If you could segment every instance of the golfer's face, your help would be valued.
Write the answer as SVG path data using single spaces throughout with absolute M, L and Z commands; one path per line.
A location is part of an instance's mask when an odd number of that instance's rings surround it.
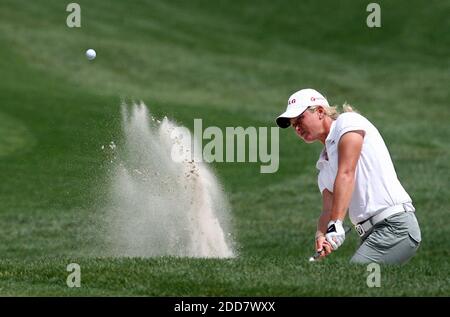
M 313 113 L 307 110 L 299 116 L 291 119 L 291 125 L 295 130 L 297 135 L 303 140 L 307 143 L 311 143 L 316 140 L 315 135 L 314 126 L 315 128 L 315 112 Z

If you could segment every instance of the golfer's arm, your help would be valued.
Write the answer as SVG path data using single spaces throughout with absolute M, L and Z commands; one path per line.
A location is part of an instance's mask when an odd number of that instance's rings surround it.
M 350 203 L 354 188 L 355 182 L 355 174 L 356 168 L 361 152 L 363 141 L 363 131 L 352 131 L 344 134 L 340 139 L 338 146 L 338 169 L 334 185 L 330 220 L 344 220 L 348 208 Z
M 325 234 L 327 230 L 327 225 L 330 220 L 332 203 L 333 195 L 329 190 L 325 189 L 324 189 L 322 193 L 322 212 L 319 218 L 317 226 L 317 231 L 322 232 L 320 233 Z

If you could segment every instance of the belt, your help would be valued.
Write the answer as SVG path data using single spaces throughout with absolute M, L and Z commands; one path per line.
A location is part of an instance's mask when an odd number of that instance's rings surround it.
M 402 203 L 404 204 L 395 205 L 382 210 L 375 215 L 366 220 L 355 225 L 355 229 L 361 238 L 362 237 L 371 230 L 374 225 L 391 216 L 398 213 L 405 212 L 410 212 L 408 211 L 414 212 L 415 210 L 414 206 L 410 203 Z

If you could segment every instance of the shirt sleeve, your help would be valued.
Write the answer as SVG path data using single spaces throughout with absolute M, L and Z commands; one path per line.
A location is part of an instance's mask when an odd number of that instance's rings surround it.
M 341 114 L 338 118 L 336 122 L 336 130 L 335 139 L 338 143 L 340 139 L 345 133 L 352 131 L 363 131 L 365 136 L 367 132 L 367 126 L 366 121 L 364 117 L 356 113 L 350 112 L 346 112 L 348 113 Z
M 334 180 L 334 178 L 331 171 L 330 166 L 325 165 L 319 172 L 318 177 L 318 186 L 321 194 L 323 190 L 327 189 L 331 192 L 333 192 Z
M 320 193 L 322 193 L 325 188 L 326 188 L 325 185 L 323 178 L 323 174 L 321 178 L 322 171 L 320 171 L 318 175 L 318 185 Z

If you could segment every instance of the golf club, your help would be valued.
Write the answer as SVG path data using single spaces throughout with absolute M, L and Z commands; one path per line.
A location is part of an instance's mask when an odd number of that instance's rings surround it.
M 309 262 L 315 262 L 319 261 L 320 256 L 323 251 L 324 250 L 319 250 L 314 253 L 314 255 L 309 258 Z M 351 231 L 351 227 L 348 227 L 344 228 L 346 234 L 350 232 Z

